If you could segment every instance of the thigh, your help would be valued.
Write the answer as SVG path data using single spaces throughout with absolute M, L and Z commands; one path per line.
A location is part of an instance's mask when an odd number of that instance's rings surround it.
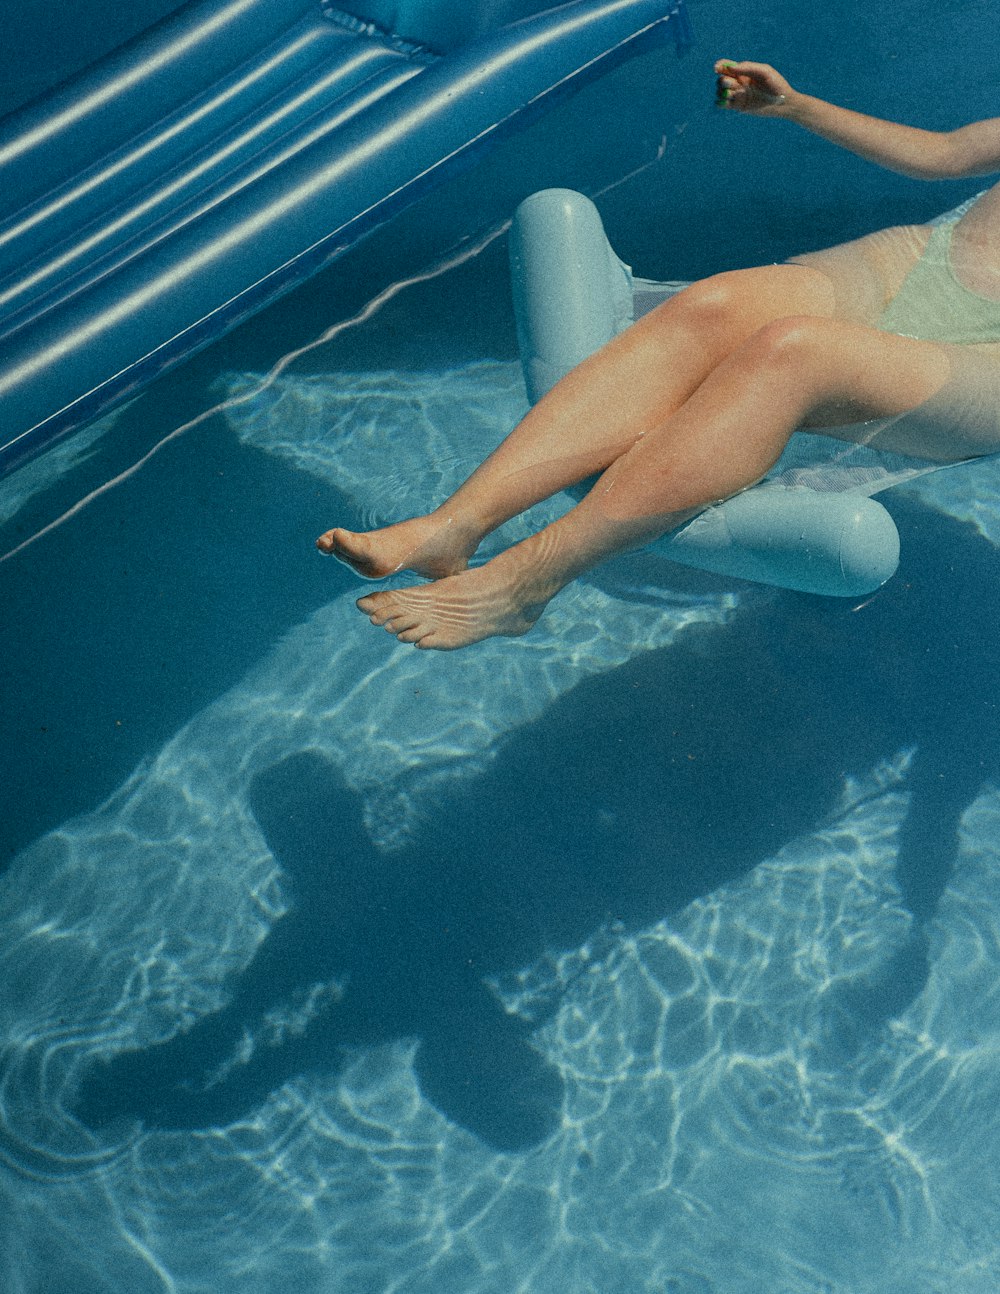
M 838 330 L 848 337 L 827 347 L 824 362 L 838 366 L 831 394 L 816 406 L 804 424 L 811 430 L 885 450 L 940 462 L 952 462 L 1000 451 L 1000 358 L 993 347 L 966 346 L 917 340 L 849 324 Z
M 845 244 L 791 258 L 787 263 L 722 272 L 692 284 L 646 315 L 635 327 L 640 331 L 662 331 L 682 325 L 695 330 L 702 337 L 711 338 L 716 361 L 736 349 L 764 326 L 788 316 L 808 316 L 873 325 L 922 253 L 929 235 L 929 226 L 903 226 L 883 230 Z
M 805 315 L 828 319 L 834 315 L 835 296 L 831 279 L 820 269 L 805 265 L 776 264 L 721 272 L 691 284 L 641 319 L 633 328 L 664 332 L 680 326 L 710 340 L 721 355 L 734 351 L 761 328 L 784 317 Z
M 834 247 L 793 257 L 787 264 L 802 266 L 824 275 L 833 291 L 833 316 L 852 322 L 874 324 L 899 290 L 907 275 L 922 255 L 930 234 L 930 225 L 891 227 Z
M 882 442 L 887 447 L 936 461 L 949 462 L 1000 452 L 1000 360 L 991 347 L 938 344 L 938 348 L 948 356 L 948 378 L 931 397 L 900 417 L 885 431 Z
M 785 318 L 804 316 L 820 320 L 832 318 L 834 292 L 824 273 L 805 266 L 774 265 L 724 272 L 693 283 L 646 314 L 570 372 L 546 398 L 547 414 L 555 412 L 555 394 L 576 425 L 597 420 L 606 433 L 612 429 L 625 445 L 678 410 L 713 372 L 764 328 Z

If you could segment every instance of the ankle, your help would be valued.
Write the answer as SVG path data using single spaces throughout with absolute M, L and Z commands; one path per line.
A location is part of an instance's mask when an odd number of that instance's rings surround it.
M 484 526 L 480 519 L 444 504 L 427 514 L 425 519 L 440 532 L 448 535 L 449 541 L 456 546 L 468 551 L 470 556 L 477 550 L 482 541 L 492 528 Z
M 535 534 L 497 555 L 489 564 L 506 581 L 518 603 L 524 606 L 542 607 L 574 578 L 575 573 L 565 569 L 541 534 Z

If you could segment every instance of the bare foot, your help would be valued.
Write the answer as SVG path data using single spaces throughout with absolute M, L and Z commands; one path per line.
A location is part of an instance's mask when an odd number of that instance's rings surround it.
M 319 550 L 344 562 L 363 578 L 380 579 L 404 570 L 410 570 L 433 579 L 440 579 L 466 569 L 481 536 L 461 527 L 450 518 L 442 518 L 433 513 L 384 528 L 358 533 L 339 528 L 328 531 L 316 541 Z
M 401 641 L 426 649 L 451 650 L 494 636 L 519 636 L 531 628 L 556 590 L 529 589 L 520 570 L 521 564 L 506 560 L 509 554 L 505 553 L 485 565 L 426 585 L 373 593 L 358 600 L 357 606 L 375 625 L 383 627 Z

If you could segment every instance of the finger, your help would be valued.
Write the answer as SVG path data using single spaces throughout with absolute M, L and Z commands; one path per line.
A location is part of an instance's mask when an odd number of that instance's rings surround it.
M 785 78 L 775 69 L 769 65 L 747 61 L 737 63 L 727 62 L 725 68 L 719 72 L 720 76 L 734 79 L 741 85 L 775 94 L 787 93 L 789 87 Z
M 726 72 L 732 75 L 749 75 L 765 77 L 777 75 L 776 70 L 771 65 L 745 60 L 738 61 L 730 60 L 721 60 L 716 66 L 717 71 Z

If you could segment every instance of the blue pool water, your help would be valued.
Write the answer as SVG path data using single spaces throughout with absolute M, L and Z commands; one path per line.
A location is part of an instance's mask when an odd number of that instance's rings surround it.
M 563 592 L 530 635 L 449 655 L 411 651 L 376 631 L 353 608 L 358 581 L 311 550 L 312 537 L 338 519 L 355 526 L 411 514 L 444 494 L 510 428 L 524 408 L 500 235 L 453 267 L 399 288 L 352 324 L 366 280 L 299 295 L 150 394 L 0 484 L 0 575 L 5 621 L 0 938 L 0 1289 L 37 1294 L 308 1291 L 317 1294 L 750 1294 L 991 1294 L 998 1288 L 1000 961 L 996 588 L 1000 587 L 1000 479 L 992 462 L 935 474 L 885 496 L 904 540 L 900 574 L 870 601 L 827 601 L 678 570 L 650 553 L 619 559 Z M 590 157 L 612 241 L 644 274 L 674 278 L 767 259 L 954 205 L 970 186 L 922 186 L 884 175 L 806 138 L 711 113 L 711 58 L 753 50 L 840 101 L 934 125 L 989 112 L 986 15 L 975 2 L 818 14 L 797 0 L 740 8 L 693 5 L 698 45 L 680 64 L 669 51 L 629 67 L 511 151 L 552 148 L 560 130 L 587 135 L 627 88 L 649 166 L 624 181 L 609 150 Z M 556 500 L 492 537 L 496 547 L 544 523 Z M 286 364 L 281 357 L 328 329 L 328 338 Z M 102 489 L 185 425 L 137 471 Z

